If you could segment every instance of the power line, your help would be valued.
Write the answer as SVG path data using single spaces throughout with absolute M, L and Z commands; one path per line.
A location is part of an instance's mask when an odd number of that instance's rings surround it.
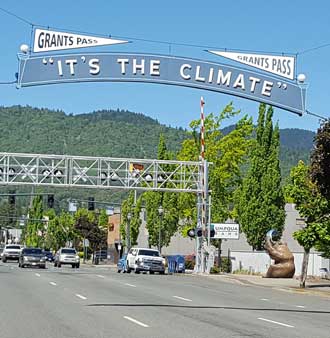
M 306 109 L 306 114 L 316 117 L 324 121 L 326 121 L 329 119 L 325 117 L 309 111 L 307 110 Z
M 297 54 L 301 55 L 304 54 L 317 50 L 327 47 L 329 47 L 330 45 L 330 43 L 325 43 L 327 44 L 323 44 L 312 48 L 307 49 L 297 53 Z
M 33 23 L 32 23 L 24 18 L 16 14 L 1 7 L 0 6 L 0 11 L 1 11 L 11 16 L 12 16 L 21 21 L 32 26 L 33 26 Z
M 17 83 L 16 79 L 15 81 L 1 82 L 0 81 L 0 85 L 6 85 L 13 84 Z

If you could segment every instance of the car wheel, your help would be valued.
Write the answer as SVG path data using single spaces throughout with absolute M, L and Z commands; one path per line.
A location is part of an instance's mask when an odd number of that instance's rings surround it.
M 80 268 L 80 263 L 76 264 L 76 267 L 77 269 Z
M 61 267 L 61 263 L 59 261 L 57 264 L 58 269 L 59 268 Z
M 140 269 L 139 271 L 136 267 L 134 270 L 135 274 L 139 274 L 140 273 Z
M 3 263 L 6 263 L 6 258 L 2 258 Z
M 159 271 L 159 274 L 164 275 L 165 273 L 165 271 L 161 271 L 160 273 Z
M 154 271 L 149 271 L 150 274 L 154 274 Z

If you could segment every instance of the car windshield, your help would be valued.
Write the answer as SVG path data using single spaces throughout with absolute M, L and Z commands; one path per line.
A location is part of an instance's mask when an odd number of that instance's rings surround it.
M 61 252 L 63 254 L 76 254 L 76 250 L 74 249 L 62 249 Z
M 150 250 L 139 250 L 139 255 L 151 256 L 158 257 L 160 256 L 158 251 Z
M 26 255 L 34 254 L 38 255 L 42 254 L 42 250 L 38 248 L 26 248 L 23 250 L 23 254 L 28 254 Z
M 16 245 L 8 245 L 7 244 L 6 249 L 12 249 L 19 250 L 22 248 L 20 246 Z

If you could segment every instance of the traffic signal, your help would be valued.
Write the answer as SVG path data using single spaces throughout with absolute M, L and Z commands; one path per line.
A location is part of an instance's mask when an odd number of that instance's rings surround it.
M 202 228 L 197 228 L 197 231 L 195 228 L 191 228 L 187 233 L 189 237 L 194 238 L 195 238 L 197 233 L 197 237 L 199 237 L 201 237 L 203 232 L 202 233 Z M 212 223 L 211 226 L 210 236 L 212 239 L 215 235 L 214 225 Z M 206 227 L 205 233 L 205 237 L 209 236 L 208 235 L 208 227 Z
M 95 204 L 94 197 L 88 197 L 88 210 L 90 211 L 94 211 L 95 209 Z
M 16 192 L 14 191 L 9 191 L 8 202 L 10 205 L 14 206 L 16 201 L 16 194 L 15 196 Z
M 55 195 L 51 194 L 47 196 L 47 202 L 48 208 L 52 209 L 53 207 L 54 209 L 54 196 Z

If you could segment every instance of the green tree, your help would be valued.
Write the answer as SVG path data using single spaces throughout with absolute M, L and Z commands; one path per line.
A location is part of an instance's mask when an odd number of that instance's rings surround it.
M 238 115 L 241 111 L 236 111 L 231 102 L 221 111 L 219 115 L 209 114 L 205 119 L 205 159 L 212 163 L 209 167 L 209 189 L 212 190 L 212 222 L 220 222 L 224 221 L 229 217 L 233 217 L 234 192 L 240 186 L 242 179 L 242 167 L 246 160 L 251 146 L 252 120 L 245 116 L 237 123 L 231 132 L 224 134 L 222 128 L 223 123 L 228 119 Z M 188 139 L 183 142 L 181 150 L 178 156 L 179 160 L 189 160 L 198 161 L 200 152 L 200 120 L 193 120 L 190 124 L 191 131 Z M 180 194 L 178 201 L 178 207 L 181 217 L 185 222 L 184 232 L 192 226 L 196 226 L 196 196 L 189 194 Z
M 272 124 L 273 111 L 272 107 L 269 107 L 266 114 L 266 104 L 260 104 L 258 122 L 256 130 L 256 138 L 253 147 L 249 169 L 247 174 L 243 182 L 242 188 L 237 192 L 237 212 L 239 221 L 250 245 L 257 250 L 263 250 L 265 237 L 268 230 L 275 229 L 282 233 L 285 219 L 285 212 L 284 208 L 285 202 L 281 184 L 281 176 L 279 164 L 279 129 L 277 124 L 274 129 Z
M 148 230 L 148 237 L 149 245 L 156 246 L 161 249 L 163 246 L 168 246 L 173 235 L 178 231 L 179 223 L 178 198 L 178 194 L 173 192 L 155 192 L 151 191 L 143 194 L 142 198 L 146 213 L 146 226 Z M 167 149 L 165 138 L 161 133 L 158 146 L 158 160 L 169 160 L 174 156 Z M 163 175 L 173 171 L 172 166 L 163 164 L 162 168 L 164 171 Z M 165 182 L 161 184 L 163 188 L 170 188 L 170 182 Z M 163 211 L 160 215 L 159 210 L 160 206 Z
M 125 245 L 128 246 L 127 240 L 128 240 L 126 232 L 129 224 L 129 230 L 130 246 L 136 245 L 140 227 L 142 221 L 140 217 L 140 213 L 142 208 L 142 204 L 141 197 L 138 198 L 135 205 L 135 192 L 131 191 L 127 199 L 122 202 L 121 209 L 121 213 L 122 221 L 120 226 L 121 238 L 125 241 Z M 128 215 L 130 213 L 131 218 L 132 219 L 128 220 Z
M 320 193 L 316 184 L 312 182 L 309 171 L 309 167 L 305 165 L 302 161 L 299 161 L 298 165 L 292 169 L 290 175 L 291 181 L 285 188 L 286 195 L 293 200 L 300 215 L 305 218 L 306 226 L 294 233 L 294 237 L 304 249 L 304 255 L 300 282 L 300 286 L 304 288 L 306 281 L 309 255 L 311 248 L 315 247 L 321 250 L 323 246 L 327 246 L 329 253 L 330 239 L 330 222 L 329 218 L 323 216 L 328 214 L 329 206 L 327 201 Z
M 321 194 L 328 200 L 330 200 L 330 143 L 330 120 L 326 120 L 320 127 L 317 132 L 315 139 L 315 146 L 311 156 L 311 171 L 310 169 L 311 178 L 317 185 Z
M 29 210 L 29 216 L 26 229 L 25 238 L 25 242 L 27 246 L 32 247 L 43 247 L 44 241 L 45 225 L 43 219 L 43 201 L 41 195 L 37 195 L 33 200 L 32 206 Z

